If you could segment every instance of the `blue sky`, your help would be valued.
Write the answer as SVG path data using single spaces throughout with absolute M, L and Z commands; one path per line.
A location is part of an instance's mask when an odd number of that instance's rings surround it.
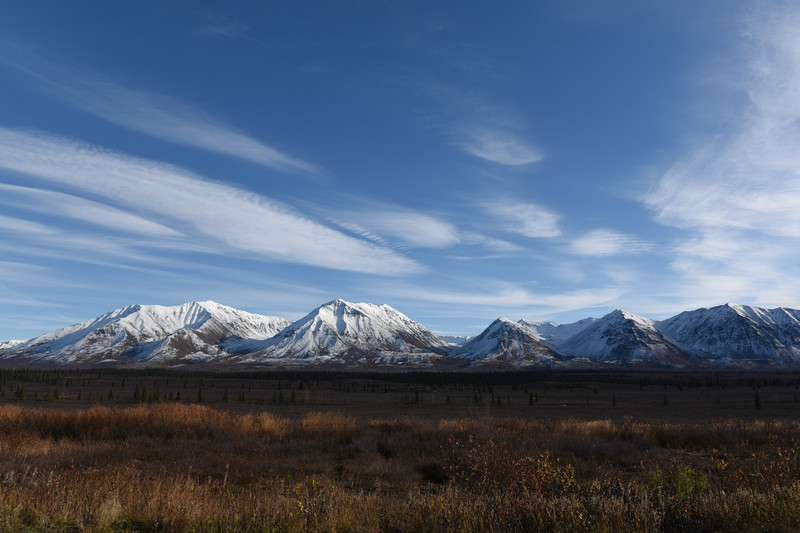
M 244 310 L 295 319 L 332 298 L 389 304 L 439 333 L 476 334 L 497 316 L 567 322 L 621 308 L 655 318 L 723 302 L 800 308 L 800 6 L 791 2 L 551 1 L 490 4 L 483 2 L 70 2 L 30 0 L 0 6 L 0 339 L 27 338 L 133 303 L 171 305 L 208 298 Z

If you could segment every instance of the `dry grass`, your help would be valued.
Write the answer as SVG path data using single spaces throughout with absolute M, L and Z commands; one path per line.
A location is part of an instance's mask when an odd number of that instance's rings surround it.
M 312 437 L 318 438 L 323 437 L 336 437 L 345 438 L 353 435 L 356 430 L 356 421 L 350 417 L 336 413 L 325 413 L 316 411 L 308 414 L 300 421 L 299 426 L 302 431 Z
M 234 414 L 202 405 L 161 404 L 123 408 L 96 407 L 74 411 L 0 406 L 0 531 L 96 531 L 625 531 L 796 531 L 800 524 L 800 422 L 726 420 L 703 424 L 598 420 L 524 420 L 517 418 L 456 418 L 433 421 L 411 417 L 356 419 L 340 413 L 315 411 L 293 419 L 262 413 Z

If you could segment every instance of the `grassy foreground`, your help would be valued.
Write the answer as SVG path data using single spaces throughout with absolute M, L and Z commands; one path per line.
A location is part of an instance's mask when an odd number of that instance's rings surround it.
M 511 531 L 800 531 L 800 422 L 727 420 L 709 423 L 561 420 L 541 421 L 488 417 L 432 420 L 419 418 L 355 419 L 337 412 L 311 412 L 297 418 L 283 418 L 266 412 L 241 414 L 196 404 L 158 403 L 128 407 L 94 407 L 80 410 L 34 409 L 12 405 L 0 406 L 0 531 Z

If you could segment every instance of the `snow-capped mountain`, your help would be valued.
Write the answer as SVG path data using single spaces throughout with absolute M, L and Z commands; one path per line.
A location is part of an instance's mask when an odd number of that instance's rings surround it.
M 0 342 L 0 351 L 14 348 L 26 342 L 25 340 L 10 340 L 8 341 Z
M 440 333 L 439 338 L 445 342 L 453 346 L 462 346 L 474 337 L 469 336 L 451 335 L 441 335 Z
M 583 357 L 605 363 L 624 364 L 633 364 L 668 365 L 685 363 L 690 358 L 682 350 L 665 339 L 654 326 L 654 321 L 622 310 L 616 310 L 596 320 L 570 337 L 558 340 L 554 345 L 561 352 L 572 357 Z
M 800 311 L 782 308 L 768 309 L 730 304 L 710 308 L 684 312 L 656 324 L 658 328 L 666 338 L 697 356 L 719 361 L 750 361 L 760 363 L 800 363 Z
M 443 338 L 389 306 L 335 300 L 321 306 L 293 324 L 282 318 L 248 313 L 210 301 L 189 303 L 177 306 L 133 305 L 29 340 L 0 342 L 0 364 L 7 366 L 26 365 L 125 365 L 173 366 L 188 363 L 208 363 L 218 369 L 241 368 L 245 365 L 345 364 L 352 368 L 363 365 L 424 367 L 446 369 L 465 367 L 517 368 L 538 365 L 556 368 L 601 367 L 606 364 L 646 367 L 800 367 L 800 311 L 783 308 L 769 309 L 731 304 L 685 312 L 660 322 L 618 310 L 600 318 L 589 318 L 570 324 L 497 319 L 476 338 Z
M 426 328 L 388 305 L 377 305 L 369 303 L 352 303 L 337 299 L 319 307 L 262 344 L 262 348 L 243 359 L 252 362 L 265 362 L 275 359 L 289 359 L 312 360 L 316 362 L 344 361 L 380 362 L 407 361 L 406 354 L 428 354 L 432 356 L 443 353 L 451 346 Z
M 586 318 L 573 323 L 563 324 L 556 324 L 553 322 L 533 322 L 522 319 L 517 322 L 531 331 L 545 344 L 549 346 L 554 347 L 577 334 L 591 325 L 599 319 L 593 318 Z
M 497 362 L 510 363 L 517 366 L 545 365 L 550 366 L 562 359 L 559 354 L 542 343 L 538 337 L 532 331 L 520 324 L 501 317 L 492 322 L 483 332 L 462 346 L 450 352 L 449 356 L 476 362 Z
M 205 360 L 225 352 L 218 345 L 223 339 L 229 342 L 242 339 L 263 340 L 273 336 L 290 323 L 286 319 L 276 317 L 252 314 L 209 301 L 169 307 L 157 305 L 134 305 L 115 310 L 88 321 L 63 328 L 16 345 L 0 355 L 26 355 L 37 362 L 72 363 L 98 362 L 105 359 L 120 360 L 128 359 L 138 362 L 176 360 L 184 358 Z

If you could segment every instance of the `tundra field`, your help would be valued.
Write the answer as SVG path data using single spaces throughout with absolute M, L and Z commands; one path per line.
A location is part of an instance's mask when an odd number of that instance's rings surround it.
M 232 374 L 167 371 L 59 370 L 0 370 L 0 531 L 98 531 L 800 531 L 800 373 L 528 372 L 500 373 L 389 373 L 275 372 Z

